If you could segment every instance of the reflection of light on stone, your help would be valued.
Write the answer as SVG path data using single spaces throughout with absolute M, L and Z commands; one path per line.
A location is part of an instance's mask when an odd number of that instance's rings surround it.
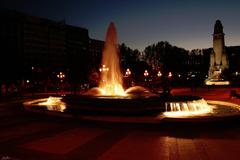
M 198 100 L 187 102 L 166 102 L 165 104 L 165 108 L 166 112 L 164 112 L 164 115 L 167 117 L 181 117 L 192 116 L 201 115 L 209 113 L 213 112 L 212 111 L 212 106 L 207 104 L 207 102 L 203 99 L 199 100 Z

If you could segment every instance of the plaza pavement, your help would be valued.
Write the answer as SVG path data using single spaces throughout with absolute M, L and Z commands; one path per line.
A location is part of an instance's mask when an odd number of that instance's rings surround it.
M 117 123 L 111 123 L 79 121 L 53 117 L 49 117 L 28 113 L 23 110 L 21 105 L 22 99 L 6 101 L 0 103 L 0 160 L 8 159 L 23 160 L 94 160 L 96 159 L 103 160 L 163 160 L 167 159 L 174 160 L 229 160 L 240 159 L 240 129 L 239 120 L 225 122 L 225 121 L 214 123 L 192 124 L 153 124 L 149 125 Z M 227 88 L 220 88 L 214 89 L 202 88 L 192 91 L 188 88 L 180 88 L 172 90 L 172 94 L 198 95 L 210 100 L 220 100 L 232 102 L 240 104 L 240 99 L 230 98 L 229 94 L 231 89 Z M 240 93 L 240 88 L 233 88 L 236 90 Z

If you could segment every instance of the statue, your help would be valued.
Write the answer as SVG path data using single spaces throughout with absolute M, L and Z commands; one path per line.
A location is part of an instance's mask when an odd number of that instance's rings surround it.
M 222 24 L 220 20 L 217 20 L 214 27 L 213 40 L 213 50 L 210 56 L 210 65 L 209 69 L 208 78 L 205 83 L 208 85 L 211 85 L 210 81 L 221 82 L 219 81 L 224 81 L 223 78 L 223 71 L 229 68 L 229 64 L 226 52 L 224 38 L 223 28 Z M 226 83 L 227 81 L 229 85 L 229 83 L 227 80 Z M 220 85 L 222 84 L 220 83 L 219 83 Z

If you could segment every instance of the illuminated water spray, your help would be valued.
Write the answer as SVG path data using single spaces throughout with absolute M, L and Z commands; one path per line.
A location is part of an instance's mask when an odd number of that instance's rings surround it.
M 165 110 L 164 115 L 168 117 L 180 117 L 191 116 L 202 115 L 213 112 L 212 111 L 212 106 L 207 104 L 207 102 L 203 99 L 199 99 L 201 100 L 197 100 L 186 102 L 166 102 L 165 105 Z
M 101 88 L 102 95 L 117 96 L 124 96 L 125 94 L 124 90 L 122 86 L 122 75 L 120 69 L 119 52 L 118 48 L 117 35 L 116 29 L 114 23 L 111 22 L 108 28 L 102 57 L 102 66 L 107 69 L 101 71 L 101 80 L 99 86 L 100 90 Z

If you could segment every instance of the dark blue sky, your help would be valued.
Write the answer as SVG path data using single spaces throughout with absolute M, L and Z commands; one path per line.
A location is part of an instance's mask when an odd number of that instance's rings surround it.
M 128 46 L 142 50 L 148 45 L 160 41 L 169 41 L 171 44 L 188 49 L 199 48 L 206 48 L 212 46 L 212 39 L 213 27 L 216 19 L 220 19 L 222 21 L 224 28 L 226 45 L 240 45 L 240 1 L 236 0 L 159 0 L 64 0 L 11 0 L 1 0 L 0 5 L 7 8 L 15 9 L 29 13 L 29 14 L 51 19 L 56 20 L 64 20 L 69 24 L 80 26 L 88 29 L 90 37 L 97 39 L 104 40 L 106 31 L 109 24 L 112 20 L 116 25 L 118 33 L 119 42 L 125 42 Z

